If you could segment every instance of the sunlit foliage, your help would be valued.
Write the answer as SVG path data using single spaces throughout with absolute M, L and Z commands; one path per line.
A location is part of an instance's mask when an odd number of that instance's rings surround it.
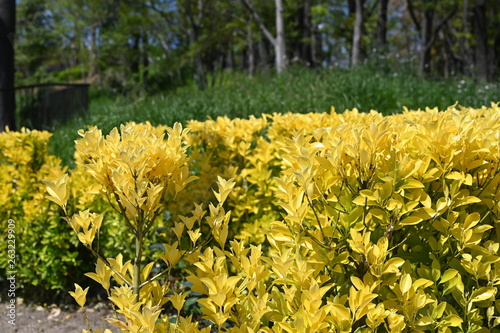
M 78 166 L 69 176 L 61 172 L 45 184 L 48 199 L 61 206 L 61 213 L 81 243 L 97 257 L 95 271 L 86 275 L 103 286 L 117 310 L 117 317 L 106 320 L 126 332 L 404 332 L 489 332 L 500 323 L 500 304 L 497 299 L 500 282 L 500 107 L 494 105 L 480 109 L 467 109 L 453 106 L 445 110 L 406 111 L 402 114 L 385 117 L 376 112 L 358 114 L 357 110 L 326 114 L 278 114 L 246 119 L 219 118 L 202 122 L 190 122 L 184 130 L 180 126 L 155 128 L 149 124 L 127 124 L 105 136 L 95 127 L 81 133 L 82 138 L 76 141 Z M 86 291 L 78 285 L 72 295 L 84 307 Z M 75 201 L 74 195 L 90 185 L 89 199 Z M 187 305 L 187 299 L 195 299 L 200 312 Z M 125 249 L 122 253 L 113 253 L 112 242 Z M 104 239 L 110 235 L 118 236 L 111 241 Z

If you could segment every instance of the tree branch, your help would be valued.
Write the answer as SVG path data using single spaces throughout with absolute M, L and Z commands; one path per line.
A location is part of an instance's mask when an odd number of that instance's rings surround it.
M 197 25 L 200 26 L 202 22 L 203 16 L 204 5 L 202 0 L 198 0 L 198 5 L 199 9 L 197 21 Z
M 407 0 L 408 8 L 408 10 L 413 22 L 414 22 L 416 28 L 420 35 L 421 33 L 421 27 L 416 17 L 413 5 L 412 0 Z
M 153 3 L 145 3 L 144 6 L 154 11 L 160 15 L 169 25 L 178 27 L 181 31 L 183 33 L 186 35 L 189 33 L 185 27 L 184 27 L 180 24 L 174 22 L 170 16 L 170 13 L 159 8 Z
M 374 13 L 375 15 L 375 8 L 380 4 L 380 0 L 375 0 L 377 1 L 374 1 L 371 7 L 372 8 L 368 8 L 364 11 L 365 13 L 365 18 L 366 22 L 369 18 L 371 18 Z M 369 3 L 365 4 L 368 5 L 368 4 Z
M 458 11 L 458 7 L 455 3 L 455 5 L 452 11 L 439 23 L 434 32 L 431 39 L 430 39 L 428 44 L 424 47 L 427 49 L 431 47 L 434 43 L 440 31 L 443 27 Z
M 242 4 L 251 12 L 254 19 L 258 25 L 261 30 L 269 41 L 270 41 L 273 46 L 277 43 L 276 39 L 269 31 L 265 26 L 260 17 L 253 6 L 251 0 L 241 0 Z

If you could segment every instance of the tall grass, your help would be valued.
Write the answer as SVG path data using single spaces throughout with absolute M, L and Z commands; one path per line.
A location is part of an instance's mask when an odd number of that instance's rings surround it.
M 384 114 L 400 113 L 404 106 L 413 109 L 438 106 L 441 110 L 457 102 L 462 106 L 480 107 L 500 100 L 498 84 L 479 83 L 469 79 L 438 80 L 424 79 L 409 71 L 395 72 L 388 68 L 378 67 L 373 64 L 359 67 L 349 71 L 339 69 L 329 70 L 315 70 L 293 67 L 280 76 L 264 74 L 249 78 L 241 73 L 225 73 L 222 82 L 215 87 L 200 92 L 190 87 L 179 89 L 175 92 L 161 94 L 135 99 L 124 97 L 115 97 L 103 96 L 91 99 L 88 117 L 76 119 L 64 125 L 53 128 L 54 135 L 51 141 L 51 151 L 62 158 L 64 164 L 72 165 L 73 141 L 78 138 L 77 131 L 90 125 L 96 125 L 105 132 L 127 121 L 149 121 L 154 124 L 172 124 L 178 121 L 184 123 L 190 119 L 204 120 L 222 115 L 233 117 L 246 117 L 263 113 L 304 112 L 328 112 L 333 105 L 339 113 L 347 109 L 357 108 L 362 111 L 376 110 Z

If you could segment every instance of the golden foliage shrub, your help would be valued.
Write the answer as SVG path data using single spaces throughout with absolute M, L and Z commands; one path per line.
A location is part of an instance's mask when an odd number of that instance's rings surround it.
M 88 261 L 92 258 L 86 253 L 81 253 L 77 239 L 71 233 L 71 228 L 65 223 L 61 223 L 60 209 L 45 199 L 45 187 L 41 180 L 61 177 L 67 171 L 60 166 L 60 160 L 48 153 L 48 142 L 52 134 L 45 131 L 40 131 L 23 129 L 18 132 L 8 131 L 0 133 L 0 228 L 6 234 L 9 219 L 15 220 L 15 239 L 16 281 L 19 292 L 23 292 L 33 299 L 47 297 L 53 289 L 64 290 L 72 286 L 75 276 L 71 273 L 77 271 L 83 272 L 93 267 Z M 8 255 L 2 255 L 0 259 L 0 282 L 4 282 L 7 275 L 8 259 Z M 7 250 L 7 237 L 0 237 L 0 248 Z
M 80 167 L 71 176 L 47 183 L 50 199 L 66 209 L 66 219 L 81 242 L 98 257 L 95 272 L 86 274 L 103 286 L 117 310 L 117 316 L 107 320 L 125 332 L 407 332 L 491 332 L 500 324 L 500 303 L 497 298 L 500 281 L 500 107 L 495 104 L 488 108 L 470 109 L 453 106 L 446 110 L 407 111 L 387 117 L 375 112 L 359 114 L 356 110 L 335 114 L 277 114 L 247 119 L 221 119 L 188 123 L 186 131 L 178 127 L 154 130 L 150 124 L 128 124 L 104 137 L 96 127 L 84 132 L 77 144 Z M 108 256 L 111 242 L 97 236 L 105 226 L 123 231 L 117 239 L 128 239 L 129 252 Z M 69 211 L 67 202 L 79 186 L 79 178 L 97 194 Z M 185 300 L 196 296 L 203 320 L 195 319 Z M 72 296 L 84 307 L 86 290 L 78 286 Z M 161 250 L 148 252 L 147 247 L 162 239 Z M 186 281 L 180 285 L 167 276 L 174 274 Z M 158 229 L 167 230 L 165 238 L 155 235 Z
M 194 283 L 193 290 L 204 293 L 207 298 L 201 300 L 204 316 L 224 331 L 311 332 L 391 331 L 488 332 L 499 324 L 500 305 L 496 297 L 500 280 L 499 251 L 500 147 L 500 109 L 494 104 L 491 108 L 458 110 L 452 107 L 444 112 L 429 110 L 384 117 L 377 113 L 363 114 L 348 111 L 342 115 L 275 115 L 266 133 L 281 158 L 282 172 L 273 183 L 275 201 L 284 211 L 265 233 L 271 246 L 270 251 L 263 251 L 261 246 L 245 247 L 236 241 L 226 250 L 216 248 L 207 250 L 204 261 L 188 279 Z M 207 282 L 231 278 L 236 280 L 228 293 Z

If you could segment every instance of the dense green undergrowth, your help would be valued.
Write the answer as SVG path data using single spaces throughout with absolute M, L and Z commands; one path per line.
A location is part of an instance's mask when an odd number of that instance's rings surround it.
M 241 73 L 225 73 L 217 78 L 215 86 L 204 91 L 197 91 L 193 85 L 165 93 L 135 97 L 112 96 L 93 93 L 88 117 L 76 119 L 67 124 L 49 129 L 55 134 L 51 141 L 51 152 L 61 158 L 64 164 L 72 166 L 73 141 L 78 138 L 77 131 L 91 124 L 107 131 L 127 121 L 149 121 L 153 124 L 165 124 L 170 125 L 176 122 L 184 123 L 188 120 L 203 120 L 223 115 L 243 118 L 264 113 L 285 112 L 328 112 L 333 105 L 340 113 L 347 109 L 357 108 L 364 113 L 373 109 L 385 114 L 401 113 L 404 106 L 415 110 L 426 106 L 444 109 L 458 101 L 461 106 L 478 107 L 498 101 L 498 84 L 475 82 L 469 79 L 456 78 L 444 80 L 423 79 L 416 74 L 400 68 L 396 71 L 392 66 L 367 65 L 349 71 L 338 69 L 315 70 L 293 67 L 280 76 L 269 74 L 262 74 L 251 78 Z

